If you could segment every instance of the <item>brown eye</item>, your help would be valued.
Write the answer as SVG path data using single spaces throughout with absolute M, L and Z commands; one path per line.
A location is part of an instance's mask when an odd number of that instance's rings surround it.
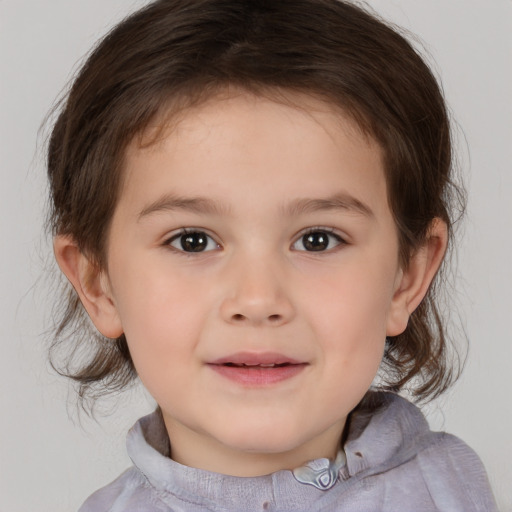
M 306 250 L 311 251 L 322 251 L 327 249 L 329 245 L 329 234 L 322 232 L 314 232 L 303 236 L 303 244 Z
M 316 231 L 311 231 L 305 234 L 292 245 L 293 249 L 302 251 L 315 252 L 319 252 L 329 250 L 343 243 L 344 243 L 343 239 L 337 235 L 331 232 L 323 230 L 314 230 Z
M 168 242 L 170 246 L 178 250 L 189 253 L 195 253 L 209 251 L 218 248 L 218 244 L 209 236 L 205 233 L 200 231 L 189 231 L 191 232 L 182 233 L 175 236 Z
M 181 235 L 180 240 L 181 248 L 187 252 L 198 252 L 202 251 L 206 248 L 207 244 L 207 236 L 203 233 L 189 233 L 191 234 Z

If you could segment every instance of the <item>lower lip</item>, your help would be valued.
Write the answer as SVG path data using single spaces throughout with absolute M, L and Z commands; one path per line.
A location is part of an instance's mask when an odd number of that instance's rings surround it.
M 274 367 L 244 367 L 221 365 L 217 365 L 213 364 L 208 366 L 222 376 L 239 384 L 250 387 L 266 386 L 279 383 L 289 379 L 301 373 L 306 368 L 307 364 L 297 364 Z

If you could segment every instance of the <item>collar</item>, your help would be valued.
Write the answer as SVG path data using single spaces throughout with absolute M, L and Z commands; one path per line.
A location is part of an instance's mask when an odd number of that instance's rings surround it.
M 351 414 L 346 443 L 335 461 L 317 459 L 294 471 L 284 470 L 258 477 L 235 477 L 184 466 L 169 458 L 169 441 L 161 415 L 158 411 L 140 419 L 129 432 L 127 440 L 128 453 L 136 468 L 140 471 L 162 499 L 171 504 L 179 500 L 214 510 L 237 509 L 249 510 L 268 509 L 272 503 L 272 509 L 297 510 L 307 509 L 308 504 L 333 499 L 333 493 L 325 493 L 326 489 L 338 490 L 337 496 L 354 482 L 371 474 L 376 474 L 397 466 L 412 458 L 422 446 L 428 443 L 428 426 L 421 412 L 413 405 L 396 395 L 389 393 L 371 393 L 371 406 L 360 406 Z

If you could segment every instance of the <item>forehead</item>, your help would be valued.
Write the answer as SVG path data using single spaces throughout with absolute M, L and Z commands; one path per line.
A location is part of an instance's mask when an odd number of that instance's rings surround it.
M 282 195 L 302 197 L 331 196 L 338 190 L 330 190 L 338 180 L 340 191 L 350 180 L 350 186 L 368 201 L 376 194 L 386 201 L 381 149 L 351 118 L 338 107 L 310 96 L 294 94 L 272 98 L 239 92 L 219 95 L 176 114 L 164 110 L 126 150 L 123 198 L 128 194 L 133 202 L 149 183 L 160 182 L 162 187 L 179 193 L 215 195 L 234 200 L 233 192 L 244 193 L 251 197 L 266 187 L 268 195 L 279 189 Z
M 302 92 L 279 87 L 258 86 L 248 89 L 234 85 L 233 86 L 220 84 L 211 91 L 199 90 L 190 94 L 179 94 L 163 103 L 157 113 L 137 134 L 128 146 L 128 151 L 136 151 L 151 148 L 172 135 L 179 135 L 182 130 L 202 119 L 217 117 L 233 112 L 238 116 L 250 114 L 258 114 L 262 106 L 270 107 L 262 111 L 270 123 L 271 117 L 287 113 L 301 114 L 320 124 L 326 129 L 334 127 L 358 139 L 363 137 L 370 145 L 376 143 L 371 131 L 369 122 L 359 111 L 350 112 L 339 104 L 315 93 L 314 91 Z

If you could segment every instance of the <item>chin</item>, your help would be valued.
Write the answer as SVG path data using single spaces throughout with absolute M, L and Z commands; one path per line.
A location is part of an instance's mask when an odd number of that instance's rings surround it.
M 304 432 L 297 432 L 297 428 L 284 428 L 273 423 L 266 428 L 255 428 L 240 427 L 233 432 L 223 432 L 222 439 L 218 439 L 224 444 L 235 450 L 253 454 L 279 454 L 289 452 L 302 446 L 308 439 L 304 437 Z

